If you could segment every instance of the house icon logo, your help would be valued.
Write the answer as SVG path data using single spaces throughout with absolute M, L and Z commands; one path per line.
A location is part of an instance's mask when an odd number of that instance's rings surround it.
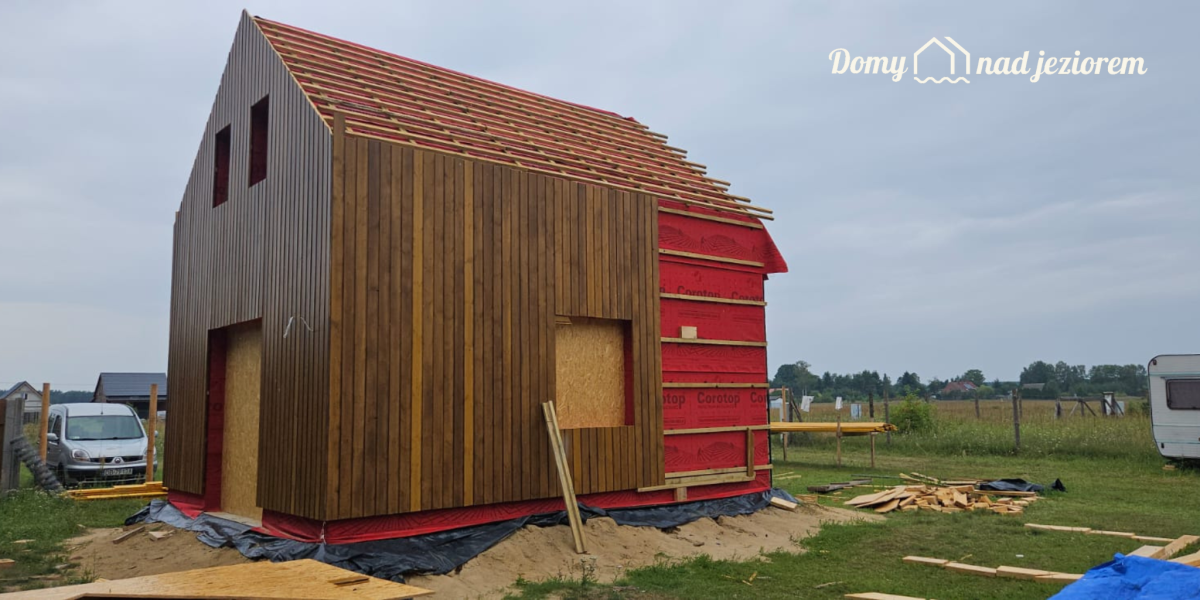
M 916 81 L 923 84 L 931 81 L 936 84 L 947 82 L 952 84 L 960 82 L 971 83 L 964 77 L 952 78 L 944 76 L 939 79 L 932 77 L 926 77 L 922 79 L 919 75 L 919 62 L 922 54 L 933 45 L 936 45 L 949 56 L 950 74 L 956 75 L 956 54 L 936 37 L 933 37 L 913 54 L 913 74 Z M 964 73 L 969 75 L 971 62 L 970 53 L 950 37 L 945 37 L 946 41 L 963 54 L 964 58 L 962 65 Z M 931 51 L 931 55 L 926 55 L 927 65 L 932 64 L 940 55 L 935 51 Z

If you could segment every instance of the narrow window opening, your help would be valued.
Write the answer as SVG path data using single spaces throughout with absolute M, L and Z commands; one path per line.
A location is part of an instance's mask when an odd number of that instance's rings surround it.
M 269 128 L 269 95 L 252 106 L 251 111 L 251 128 L 249 160 L 249 185 L 253 186 L 267 177 L 268 137 Z
M 213 199 L 212 206 L 216 207 L 228 201 L 228 193 L 230 158 L 230 126 L 227 126 L 216 134 L 215 143 L 214 158 Z

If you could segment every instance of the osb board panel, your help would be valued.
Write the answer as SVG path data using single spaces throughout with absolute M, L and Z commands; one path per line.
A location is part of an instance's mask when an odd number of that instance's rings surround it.
M 170 573 L 13 593 L 4 596 L 16 600 L 64 600 L 95 595 L 103 597 L 204 598 L 305 598 L 372 600 L 404 599 L 433 594 L 431 590 L 371 577 L 351 585 L 337 585 L 331 581 L 359 575 L 309 558 L 294 561 L 275 563 L 267 561 Z
M 262 352 L 261 323 L 257 322 L 227 327 L 225 394 L 222 459 L 221 508 L 224 512 L 257 520 L 261 520 L 262 510 L 257 503 L 257 488 L 259 463 L 260 399 Z
M 573 183 L 508 167 L 346 135 L 335 121 L 330 270 L 329 440 L 327 461 L 329 519 L 362 517 L 560 496 L 540 404 L 556 397 L 556 315 L 622 320 L 629 324 L 631 426 L 569 430 L 565 440 L 578 494 L 633 489 L 663 481 L 656 230 L 658 217 L 652 197 Z
M 328 257 L 329 249 L 331 135 L 250 17 L 241 19 L 177 214 L 174 230 L 168 370 L 170 378 L 170 411 L 164 443 L 164 483 L 173 489 L 203 496 L 207 461 L 208 334 L 213 329 L 261 318 L 263 323 L 262 412 L 281 416 L 272 426 L 272 441 L 262 447 L 259 492 L 263 508 L 314 518 L 323 518 L 328 405 L 329 293 Z M 248 186 L 250 106 L 270 95 L 269 151 L 266 180 Z M 228 126 L 233 130 L 227 203 L 212 207 L 214 140 L 216 132 Z
M 556 407 L 560 429 L 576 429 L 588 427 L 617 427 L 625 425 L 626 398 L 625 361 L 626 322 L 578 317 L 557 325 L 555 347 Z

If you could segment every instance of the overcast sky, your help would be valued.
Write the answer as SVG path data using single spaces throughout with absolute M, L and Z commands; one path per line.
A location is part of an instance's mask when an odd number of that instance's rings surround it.
M 64 389 L 92 389 L 99 372 L 166 370 L 172 222 L 211 106 L 241 10 L 544 94 L 634 116 L 709 167 L 709 175 L 733 182 L 733 191 L 777 211 L 770 230 L 792 270 L 767 282 L 770 367 L 805 359 L 819 371 L 916 371 L 926 380 L 980 367 L 988 378 L 1013 379 L 1031 360 L 1065 360 L 1073 364 L 1144 363 L 1158 353 L 1200 352 L 1200 175 L 1200 111 L 1196 110 L 1200 56 L 1193 30 L 1200 13 L 1192 4 L 1079 2 L 983 4 L 695 2 L 514 3 L 266 2 L 249 0 L 188 5 L 128 2 L 3 3 L 0 15 L 0 387 L 24 378 Z M 1064 56 L 1143 57 L 1146 75 L 1050 76 L 1032 84 L 1026 75 L 970 75 L 970 83 L 917 84 L 911 73 L 912 53 L 933 36 L 950 36 L 975 57 Z M 832 74 L 829 53 L 838 47 L 855 56 L 907 56 L 910 72 L 894 83 L 885 75 Z M 934 46 L 920 72 L 946 70 L 945 54 Z

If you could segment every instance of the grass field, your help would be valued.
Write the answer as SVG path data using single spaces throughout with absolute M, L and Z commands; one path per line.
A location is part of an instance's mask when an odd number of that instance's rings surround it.
M 913 471 L 946 478 L 1019 477 L 1048 485 L 1059 477 L 1068 490 L 1032 504 L 1022 516 L 976 512 L 949 514 L 924 512 L 892 513 L 881 523 L 826 525 L 816 537 L 801 541 L 800 553 L 773 553 L 757 561 L 734 562 L 699 559 L 634 570 L 617 582 L 554 581 L 522 584 L 518 597 L 610 598 L 839 598 L 850 592 L 874 591 L 943 599 L 1020 599 L 1049 597 L 1062 586 L 961 574 L 900 562 L 905 554 L 936 557 L 989 566 L 1007 565 L 1079 573 L 1111 558 L 1115 552 L 1128 553 L 1142 544 L 1129 539 L 1027 530 L 1026 522 L 1090 527 L 1166 537 L 1200 533 L 1200 473 L 1189 469 L 1165 470 L 1151 440 L 1148 419 L 1143 417 L 1052 419 L 1053 401 L 1048 419 L 1032 418 L 1031 401 L 1026 401 L 1022 453 L 1013 454 L 1011 411 L 1006 422 L 976 421 L 971 403 L 968 419 L 940 407 L 936 430 L 920 435 L 894 435 L 890 446 L 878 438 L 876 469 L 870 469 L 867 438 L 845 438 L 842 468 L 835 467 L 833 436 L 796 437 L 785 462 L 777 445 L 773 450 L 779 486 L 795 494 L 805 494 L 807 486 L 846 480 L 857 474 L 895 475 Z M 822 496 L 819 503 L 837 506 L 863 489 L 838 496 Z
M 827 524 L 817 536 L 801 541 L 796 553 L 773 553 L 754 560 L 739 562 L 708 560 L 671 561 L 665 557 L 660 565 L 630 571 L 621 581 L 557 580 L 519 584 L 517 598 L 839 598 L 852 591 L 875 591 L 948 600 L 959 598 L 1000 599 L 1046 598 L 1060 588 L 1056 585 L 964 575 L 900 562 L 908 554 L 959 560 L 988 566 L 1009 565 L 1080 573 L 1119 552 L 1128 553 L 1141 544 L 1127 539 L 1076 534 L 1035 532 L 1022 527 L 1025 522 L 1094 527 L 1167 537 L 1200 533 L 1200 472 L 1189 469 L 1164 470 L 1151 438 L 1149 421 L 1145 417 L 1052 419 L 1053 402 L 1026 401 L 1020 454 L 1013 451 L 1011 412 L 976 420 L 972 402 L 937 404 L 934 426 L 926 433 L 877 438 L 877 467 L 870 470 L 867 438 L 845 438 L 842 468 L 835 467 L 835 441 L 832 435 L 794 436 L 785 462 L 778 444 L 773 449 L 777 485 L 795 494 L 805 494 L 807 486 L 845 480 L 862 473 L 889 476 L 915 471 L 944 478 L 1020 477 L 1047 485 L 1060 477 L 1068 491 L 1049 495 L 1018 516 L 977 513 L 890 513 L 882 523 Z M 17 558 L 16 565 L 0 572 L 0 590 L 71 583 L 57 567 L 69 562 L 61 544 L 84 527 L 117 526 L 144 503 L 139 501 L 78 503 L 25 490 L 0 499 L 0 558 Z M 819 503 L 835 506 L 863 489 L 839 496 L 822 496 Z M 989 403 L 986 410 L 1003 413 L 999 403 Z M 896 480 L 880 479 L 880 484 L 896 484 Z

